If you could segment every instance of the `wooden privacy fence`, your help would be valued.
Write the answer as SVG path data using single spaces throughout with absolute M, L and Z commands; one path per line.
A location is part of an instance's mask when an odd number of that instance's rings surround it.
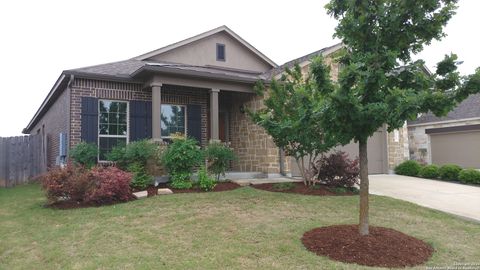
M 42 141 L 40 135 L 29 135 L 31 136 L 4 137 L 0 137 L 0 187 L 12 187 L 16 185 L 26 183 L 34 177 L 42 173 L 43 168 L 42 163 Z

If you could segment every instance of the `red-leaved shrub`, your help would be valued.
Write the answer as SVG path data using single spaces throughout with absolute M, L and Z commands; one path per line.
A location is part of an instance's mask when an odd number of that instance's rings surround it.
M 46 192 L 46 195 L 50 202 L 65 201 L 72 201 L 79 202 L 83 200 L 83 196 L 87 190 L 91 187 L 92 180 L 89 176 L 88 172 L 84 167 L 76 166 L 72 163 L 68 163 L 64 168 L 58 166 L 50 169 L 47 173 L 41 176 L 40 179 L 43 188 Z
M 349 159 L 348 154 L 342 151 L 338 151 L 333 153 L 328 156 L 323 156 L 315 162 L 315 171 L 319 181 L 329 186 L 336 187 L 352 187 L 356 184 L 358 184 L 359 178 L 359 162 L 358 158 L 354 160 Z
M 124 202 L 130 200 L 132 197 L 130 190 L 130 182 L 132 178 L 132 174 L 119 169 L 115 167 L 105 167 L 97 166 L 91 170 L 91 174 L 94 180 L 94 185 L 85 195 L 84 201 L 99 204 L 107 204 L 117 202 Z
M 68 163 L 64 168 L 59 167 L 51 168 L 47 173 L 40 177 L 43 189 L 45 190 L 48 199 L 52 204 L 60 201 L 99 205 L 104 204 L 108 204 L 116 202 L 123 202 L 132 199 L 132 197 L 129 185 L 132 177 L 132 175 L 115 167 L 102 167 L 100 166 L 94 167 L 91 171 L 82 166 L 77 166 L 72 163 Z

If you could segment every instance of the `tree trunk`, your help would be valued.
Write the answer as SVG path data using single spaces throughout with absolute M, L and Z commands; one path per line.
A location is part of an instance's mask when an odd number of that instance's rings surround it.
M 368 168 L 367 145 L 367 140 L 363 141 L 359 141 L 359 147 L 360 169 L 360 206 L 359 227 L 359 231 L 360 235 L 369 235 L 369 187 Z

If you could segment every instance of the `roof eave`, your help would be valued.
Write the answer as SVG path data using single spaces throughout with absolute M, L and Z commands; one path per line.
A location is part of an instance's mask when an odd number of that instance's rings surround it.
M 173 70 L 169 68 L 157 66 L 144 66 L 132 73 L 131 76 L 133 79 L 138 78 L 145 74 L 149 74 L 153 73 L 174 75 L 194 77 L 204 79 L 211 79 L 225 81 L 241 83 L 253 84 L 259 81 L 265 81 L 265 78 L 245 78 L 223 74 L 214 74 L 207 72 L 196 71 L 188 70 L 183 70 L 177 69 Z

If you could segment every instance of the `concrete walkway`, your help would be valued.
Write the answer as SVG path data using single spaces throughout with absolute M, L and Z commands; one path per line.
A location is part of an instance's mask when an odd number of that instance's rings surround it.
M 476 187 L 440 181 L 411 177 L 395 175 L 370 175 L 370 194 L 382 195 L 411 202 L 420 205 L 475 220 L 480 222 L 480 187 Z

